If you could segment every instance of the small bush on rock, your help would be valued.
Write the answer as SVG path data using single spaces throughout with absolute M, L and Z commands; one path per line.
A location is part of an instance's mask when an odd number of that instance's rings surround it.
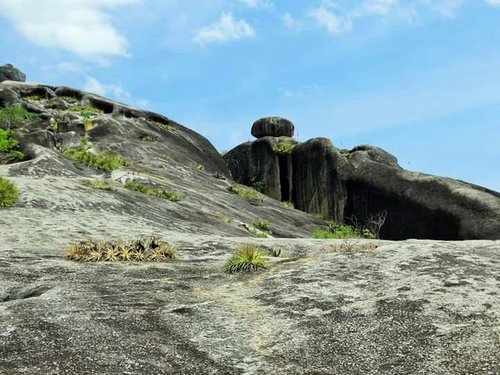
M 253 222 L 253 226 L 265 232 L 271 233 L 271 224 L 269 221 L 261 219 L 260 219 Z
M 104 190 L 109 191 L 113 190 L 113 188 L 109 182 L 102 180 L 86 180 L 82 182 L 84 186 L 100 190 Z
M 4 178 L 0 176 L 0 208 L 5 208 L 10 207 L 18 201 L 19 197 L 19 192 L 15 185 Z
M 65 259 L 81 262 L 103 262 L 126 261 L 139 261 L 162 262 L 175 259 L 175 249 L 168 243 L 155 236 L 149 236 L 138 240 L 102 242 L 98 241 L 83 241 L 67 249 L 64 256 Z
M 8 130 L 0 129 L 0 164 L 5 164 L 12 161 L 16 160 L 21 160 L 24 158 L 24 154 L 19 150 L 19 144 L 18 140 L 13 137 L 12 131 Z
M 232 185 L 228 187 L 228 191 L 232 193 L 248 199 L 250 200 L 261 201 L 263 200 L 262 194 L 255 190 L 235 185 Z
M 124 186 L 125 188 L 145 194 L 169 200 L 173 202 L 177 202 L 181 200 L 182 196 L 178 193 L 173 191 L 168 191 L 160 188 L 149 186 L 148 184 L 135 181 L 128 181 Z
M 266 269 L 266 263 L 261 252 L 257 247 L 250 245 L 244 245 L 237 248 L 235 254 L 227 261 L 223 267 L 223 271 L 227 273 L 248 272 L 258 271 L 260 269 Z
M 32 122 L 37 119 L 38 116 L 29 112 L 23 107 L 9 106 L 0 109 L 0 128 L 10 129 L 17 128 Z
M 274 151 L 279 154 L 290 154 L 295 146 L 295 145 L 296 144 L 291 141 L 281 141 L 274 147 Z
M 101 153 L 92 152 L 88 146 L 80 146 L 82 147 L 66 148 L 62 150 L 63 155 L 91 168 L 108 172 L 121 168 L 122 166 L 126 166 L 130 164 L 128 161 L 120 157 L 116 154 L 110 151 L 101 152 Z

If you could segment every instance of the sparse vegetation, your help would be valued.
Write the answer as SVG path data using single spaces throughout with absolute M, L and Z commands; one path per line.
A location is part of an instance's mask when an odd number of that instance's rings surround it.
M 16 186 L 12 183 L 6 179 L 0 176 L 0 208 L 5 208 L 10 207 L 18 201 L 19 197 L 19 192 Z
M 152 121 L 152 123 L 164 130 L 168 131 L 169 132 L 173 132 L 177 130 L 176 127 L 170 124 L 167 124 L 156 121 Z
M 45 98 L 39 95 L 30 95 L 22 98 L 28 101 L 40 101 L 44 99 L 45 99 Z
M 264 193 L 266 190 L 267 186 L 265 182 L 257 180 L 254 177 L 251 182 L 251 186 L 252 188 L 260 193 Z
M 155 142 L 157 141 L 157 137 L 156 137 L 152 135 L 146 135 L 141 138 L 141 139 L 146 142 Z
M 0 164 L 4 164 L 16 160 L 21 160 L 24 158 L 24 154 L 19 150 L 19 143 L 17 139 L 15 139 L 11 130 L 0 129 Z
M 256 237 L 259 238 L 268 238 L 269 236 L 268 232 L 262 231 L 257 228 L 253 226 L 250 226 L 249 231 L 252 234 Z
M 254 221 L 252 225 L 260 230 L 264 231 L 265 232 L 271 233 L 271 228 L 272 230 L 271 224 L 269 221 L 261 219 Z
M 321 229 L 319 228 L 314 230 L 312 237 L 315 239 L 337 239 L 356 238 L 360 238 L 361 234 L 353 227 L 348 225 L 342 225 L 334 223 L 330 223 L 328 226 L 328 229 Z
M 110 151 L 101 152 L 101 153 L 92 152 L 89 146 L 79 146 L 81 147 L 67 148 L 62 150 L 63 155 L 89 167 L 95 169 L 108 172 L 129 165 L 130 163 L 116 154 Z
M 73 104 L 78 102 L 78 99 L 74 98 L 75 97 L 65 96 L 61 96 L 60 98 L 65 101 L 69 104 Z
M 295 143 L 290 140 L 282 140 L 284 141 L 280 141 L 274 148 L 274 151 L 279 154 L 290 154 L 295 146 Z
M 205 169 L 205 168 L 202 164 L 198 163 L 195 163 L 191 165 L 192 168 L 199 171 L 204 171 Z
M 289 209 L 293 209 L 295 208 L 293 203 L 288 201 L 284 201 L 280 203 L 282 204 L 281 205 L 285 208 Z
M 102 262 L 125 261 L 141 261 L 162 262 L 175 259 L 175 249 L 168 243 L 155 236 L 149 236 L 138 240 L 102 242 L 98 241 L 83 241 L 67 249 L 63 258 L 79 262 Z
M 262 253 L 260 249 L 254 246 L 250 245 L 244 245 L 237 248 L 234 255 L 227 261 L 223 267 L 223 271 L 227 273 L 248 272 L 258 271 L 260 269 L 266 269 L 266 263 Z
M 68 111 L 74 112 L 78 112 L 82 117 L 86 118 L 90 118 L 92 115 L 97 114 L 103 113 L 103 111 L 101 110 L 88 105 L 84 105 L 86 106 L 73 106 L 69 108 L 68 107 Z
M 262 194 L 255 190 L 235 185 L 232 185 L 228 187 L 228 191 L 232 193 L 248 199 L 251 200 L 260 201 L 264 200 Z
M 38 117 L 38 116 L 29 112 L 23 107 L 9 106 L 0 109 L 0 128 L 11 129 L 17 128 L 31 122 L 35 121 Z
M 104 180 L 84 180 L 82 183 L 84 186 L 100 190 L 105 190 L 109 191 L 114 190 L 111 184 L 108 182 Z
M 177 192 L 172 191 L 168 191 L 163 189 L 148 185 L 148 184 L 136 181 L 129 181 L 123 186 L 130 190 L 136 191 L 144 194 L 166 199 L 173 202 L 177 202 L 181 200 L 182 196 Z

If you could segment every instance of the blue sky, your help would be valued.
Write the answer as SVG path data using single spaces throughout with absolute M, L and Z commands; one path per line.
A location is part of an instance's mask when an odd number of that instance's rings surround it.
M 269 115 L 288 117 L 295 123 L 299 141 L 318 136 L 330 137 L 338 147 L 349 148 L 359 144 L 375 144 L 395 154 L 406 169 L 462 179 L 500 191 L 500 0 L 326 0 L 320 1 L 242 0 L 0 0 L 0 64 L 11 62 L 26 72 L 30 81 L 79 87 L 143 108 L 157 111 L 205 135 L 220 150 L 226 150 L 251 138 L 250 127 L 255 119 Z

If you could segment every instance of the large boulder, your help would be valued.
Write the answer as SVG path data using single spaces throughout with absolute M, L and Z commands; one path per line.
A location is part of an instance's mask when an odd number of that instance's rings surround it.
M 275 137 L 293 137 L 294 133 L 294 126 L 292 122 L 286 119 L 278 117 L 266 117 L 258 120 L 253 124 L 251 132 L 254 137 L 259 138 L 268 137 L 266 136 Z
M 26 80 L 26 75 L 18 69 L 16 68 L 11 64 L 6 64 L 1 66 L 0 67 L 0 82 L 8 80 L 12 81 L 25 82 Z

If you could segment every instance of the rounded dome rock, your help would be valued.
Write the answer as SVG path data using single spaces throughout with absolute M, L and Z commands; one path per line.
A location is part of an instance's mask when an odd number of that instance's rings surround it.
M 16 68 L 11 64 L 6 64 L 1 66 L 0 67 L 0 82 L 7 80 L 23 82 L 27 81 L 26 80 L 26 75 L 18 69 Z
M 276 137 L 293 137 L 294 133 L 294 126 L 292 122 L 284 118 L 276 117 L 266 117 L 255 121 L 252 127 L 251 133 L 254 137 L 258 138 L 262 138 L 267 136 Z

